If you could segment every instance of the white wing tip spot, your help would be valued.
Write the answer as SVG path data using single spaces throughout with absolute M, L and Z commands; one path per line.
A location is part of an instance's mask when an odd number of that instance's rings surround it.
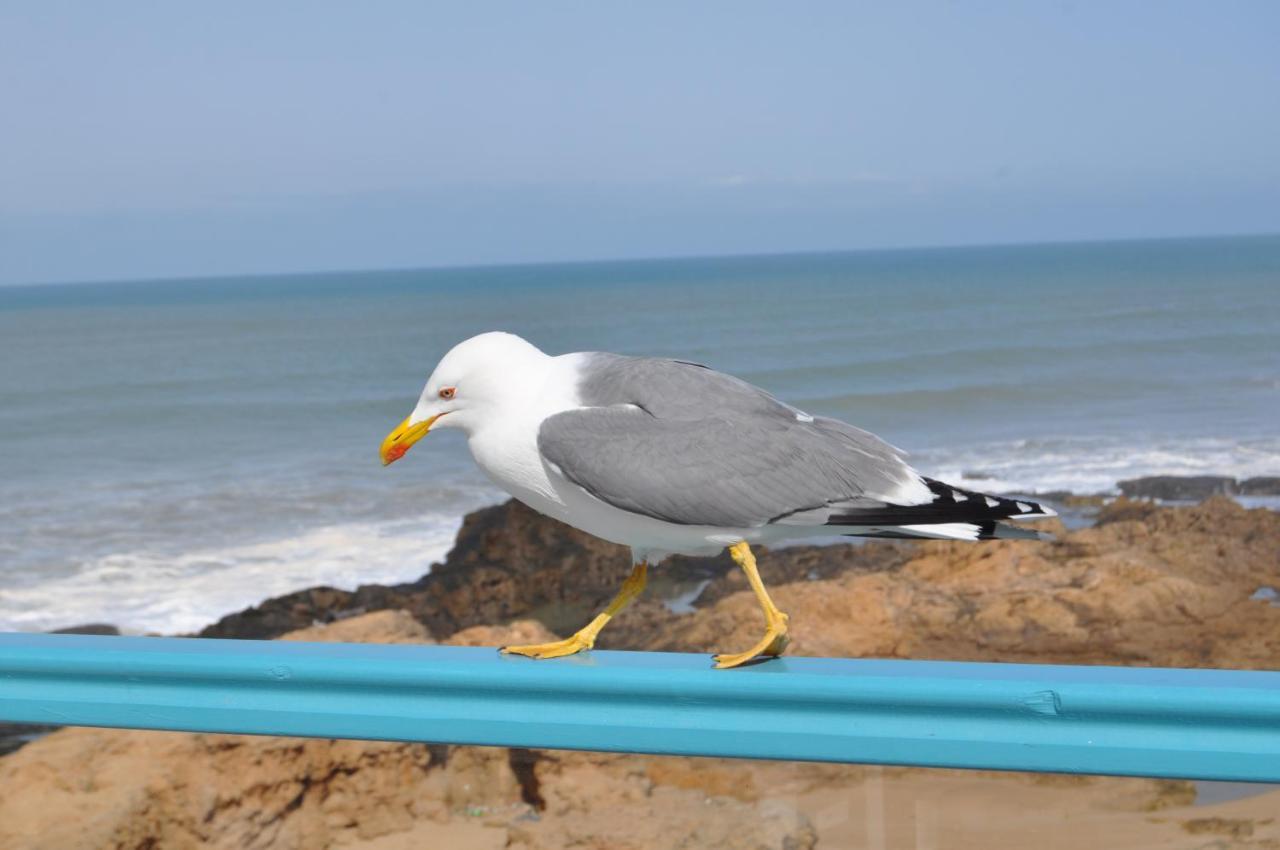
M 996 507 L 1000 504 L 998 500 L 989 496 L 985 497 L 985 501 L 988 507 Z
M 812 415 L 799 411 L 797 411 L 795 415 L 796 420 L 803 423 L 811 423 L 815 420 Z
M 1022 512 L 1031 512 L 1032 510 L 1031 506 L 1026 503 L 1022 502 L 1016 502 L 1018 509 Z

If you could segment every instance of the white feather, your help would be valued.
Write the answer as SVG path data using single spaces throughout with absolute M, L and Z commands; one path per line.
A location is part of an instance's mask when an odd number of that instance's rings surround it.
M 979 526 L 971 523 L 940 523 L 938 524 L 916 525 L 904 525 L 895 527 L 918 535 L 942 539 L 969 540 L 977 540 L 980 532 Z

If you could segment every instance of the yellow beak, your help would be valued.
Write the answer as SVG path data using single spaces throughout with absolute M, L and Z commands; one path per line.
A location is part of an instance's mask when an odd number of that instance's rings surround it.
M 407 417 L 387 435 L 380 448 L 380 455 L 383 465 L 388 465 L 403 457 L 414 444 L 427 434 L 431 426 L 439 415 L 415 424 L 410 424 L 411 417 Z

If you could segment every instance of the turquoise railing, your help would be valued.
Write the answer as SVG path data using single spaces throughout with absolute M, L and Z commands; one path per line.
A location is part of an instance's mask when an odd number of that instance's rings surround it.
M 707 655 L 597 651 L 544 663 L 500 655 L 491 649 L 432 646 L 332 644 L 0 633 L 0 720 L 12 722 L 759 758 L 1280 782 L 1280 673 L 1272 672 L 802 658 L 783 658 L 735 670 L 712 670 Z

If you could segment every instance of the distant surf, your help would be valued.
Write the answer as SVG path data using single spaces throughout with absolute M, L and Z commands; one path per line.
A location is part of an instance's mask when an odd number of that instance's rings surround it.
M 1280 474 L 1280 436 L 1248 439 L 1143 437 L 1139 432 L 1130 437 L 1045 436 L 1038 438 L 920 451 L 911 459 L 934 477 L 957 482 L 972 481 L 975 487 L 1001 493 L 1048 493 L 1065 491 L 1077 494 L 1116 494 L 1118 481 L 1152 475 L 1226 475 L 1239 478 Z
M 440 517 L 380 524 L 364 523 L 317 527 L 293 536 L 191 551 L 175 555 L 124 551 L 90 559 L 70 574 L 26 586 L 0 590 L 0 630 L 44 631 L 76 623 L 108 621 L 134 633 L 182 634 L 197 631 L 219 615 L 249 607 L 263 599 L 318 585 L 352 589 L 361 583 L 398 584 L 419 578 L 451 548 L 461 517 Z

